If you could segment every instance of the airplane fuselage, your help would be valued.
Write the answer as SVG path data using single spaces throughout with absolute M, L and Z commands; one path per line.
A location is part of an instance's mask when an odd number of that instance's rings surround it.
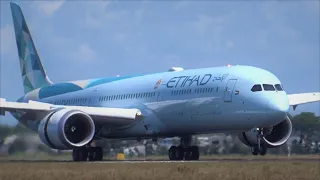
M 97 145 L 95 141 L 102 138 L 117 139 L 136 139 L 166 137 L 180 137 L 180 144 L 171 146 L 168 151 L 169 160 L 199 160 L 200 153 L 197 145 L 192 143 L 192 135 L 222 132 L 237 132 L 239 140 L 250 148 L 253 155 L 265 155 L 268 148 L 276 148 L 286 143 L 292 133 L 292 123 L 287 113 L 289 109 L 289 104 L 295 108 L 300 104 L 320 101 L 318 97 L 319 93 L 310 93 L 289 95 L 289 99 L 278 78 L 269 71 L 250 66 L 231 66 L 184 70 L 180 68 L 173 68 L 166 72 L 128 76 L 83 80 L 60 83 L 53 83 L 48 76 L 42 64 L 20 6 L 15 3 L 10 3 L 21 71 L 22 84 L 25 95 L 16 102 L 12 102 L 0 97 L 0 115 L 4 115 L 9 112 L 24 125 L 38 133 L 41 141 L 51 149 L 68 150 L 72 149 L 72 157 L 74 161 L 102 161 L 104 156 L 103 147 Z
M 70 105 L 100 107 L 127 108 L 137 108 L 141 110 L 143 118 L 128 126 L 111 126 L 101 123 L 97 137 L 110 138 L 161 137 L 181 136 L 185 134 L 201 134 L 218 132 L 235 131 L 244 132 L 256 127 L 267 127 L 272 126 L 282 121 L 286 114 L 289 108 L 287 97 L 285 91 L 263 91 L 253 92 L 252 87 L 257 84 L 281 84 L 278 78 L 268 71 L 258 68 L 246 66 L 217 67 L 150 74 L 136 76 L 87 80 L 56 84 L 31 91 L 18 101 L 25 101 L 32 100 L 59 105 Z M 33 119 L 20 121 L 36 131 L 39 122 Z

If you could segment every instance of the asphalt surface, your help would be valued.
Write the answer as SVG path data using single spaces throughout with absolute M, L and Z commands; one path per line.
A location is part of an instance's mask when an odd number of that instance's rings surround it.
M 214 162 L 258 162 L 287 161 L 294 161 L 315 162 L 319 162 L 320 164 L 320 159 L 314 158 L 316 159 L 306 158 L 251 158 L 228 158 L 224 159 L 222 158 L 218 158 L 216 159 L 203 159 L 196 161 L 178 161 L 158 160 L 113 160 L 93 161 L 88 161 L 85 163 L 193 163 Z M 68 163 L 73 162 L 72 160 L 0 160 L 0 163 Z

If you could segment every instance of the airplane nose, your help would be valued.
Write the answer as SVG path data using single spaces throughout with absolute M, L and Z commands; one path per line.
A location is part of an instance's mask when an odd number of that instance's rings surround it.
M 269 111 L 269 116 L 270 116 L 276 120 L 283 120 L 287 114 L 289 107 L 288 100 L 287 100 L 284 98 L 277 98 L 279 99 L 274 99 L 270 100 L 268 105 Z

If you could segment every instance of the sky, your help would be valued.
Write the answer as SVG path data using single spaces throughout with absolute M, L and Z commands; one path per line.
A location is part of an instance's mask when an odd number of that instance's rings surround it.
M 259 67 L 270 71 L 276 75 L 281 81 L 288 94 L 320 91 L 320 71 L 319 38 L 320 6 L 318 0 L 300 1 L 180 1 L 89 1 L 24 1 L 15 1 L 21 6 L 39 54 L 48 75 L 53 82 L 59 82 L 83 79 L 166 71 L 174 65 L 188 69 L 230 65 L 249 65 Z M 0 33 L 0 97 L 13 101 L 24 95 L 11 15 L 9 1 L 0 1 L 1 20 Z M 289 111 L 293 114 L 308 111 L 320 116 L 320 103 L 313 103 L 299 106 L 295 112 Z M 15 124 L 18 122 L 10 116 L 0 118 L 1 123 Z

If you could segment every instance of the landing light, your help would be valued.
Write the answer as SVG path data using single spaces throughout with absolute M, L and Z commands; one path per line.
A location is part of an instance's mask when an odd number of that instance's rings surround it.
M 231 67 L 230 63 L 229 65 L 228 63 L 228 67 Z

